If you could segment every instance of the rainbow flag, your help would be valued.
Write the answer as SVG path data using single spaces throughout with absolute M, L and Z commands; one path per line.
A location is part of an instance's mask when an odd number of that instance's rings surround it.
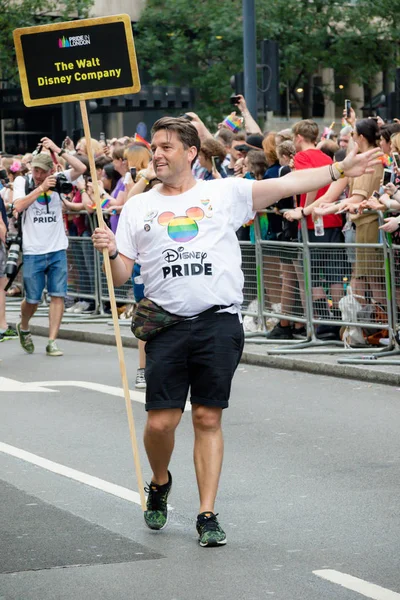
M 141 136 L 137 133 L 135 133 L 134 138 L 134 143 L 136 143 L 144 145 L 150 150 L 151 147 L 149 143 Z
M 235 115 L 231 114 L 224 119 L 223 124 L 229 129 L 235 133 L 239 131 L 241 129 L 243 121 L 242 118 Z
M 391 167 L 392 163 L 393 165 L 393 160 L 391 156 L 386 154 L 382 155 L 384 156 L 379 157 L 380 162 L 381 162 L 385 169 L 386 168 Z
M 101 201 L 101 208 L 103 209 L 107 207 L 110 202 L 109 198 L 106 198 Z M 91 209 L 95 209 L 96 208 L 96 204 L 94 202 L 91 206 Z

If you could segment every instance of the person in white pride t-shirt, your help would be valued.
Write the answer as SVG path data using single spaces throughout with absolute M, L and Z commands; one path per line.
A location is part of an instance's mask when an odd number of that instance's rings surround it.
M 45 286 L 51 299 L 49 311 L 49 339 L 46 349 L 47 356 L 62 356 L 62 352 L 57 346 L 56 341 L 64 309 L 64 300 L 67 290 L 67 263 L 66 250 L 69 242 L 65 232 L 62 211 L 62 200 L 59 193 L 52 190 L 56 184 L 55 166 L 51 156 L 46 153 L 39 153 L 32 158 L 32 173 L 29 177 L 27 190 L 25 177 L 17 177 L 14 182 L 13 200 L 16 211 L 22 215 L 23 274 L 25 297 L 21 305 L 21 322 L 16 325 L 21 345 L 28 354 L 34 353 L 34 346 L 28 323 L 36 311 Z M 40 140 L 43 147 L 60 156 L 63 154 L 72 168 L 62 172 L 68 182 L 73 182 L 86 171 L 85 165 L 75 156 L 68 154 L 46 136 Z
M 167 523 L 167 498 L 173 481 L 168 468 L 174 445 L 175 430 L 180 421 L 190 388 L 194 432 L 194 458 L 200 501 L 196 526 L 201 546 L 218 546 L 226 543 L 226 536 L 213 511 L 223 459 L 222 410 L 228 406 L 232 378 L 241 356 L 244 336 L 239 313 L 242 297 L 243 280 L 240 249 L 235 233 L 238 228 L 253 217 L 255 211 L 263 209 L 283 198 L 317 189 L 346 174 L 362 173 L 377 161 L 371 152 L 356 156 L 356 148 L 342 163 L 287 175 L 281 178 L 259 181 L 231 178 L 209 181 L 195 181 L 191 169 L 199 151 L 200 141 L 195 127 L 185 118 L 164 117 L 155 123 L 152 130 L 153 165 L 160 184 L 146 194 L 135 196 L 126 203 L 122 211 L 116 236 L 107 227 L 95 229 L 92 239 L 97 250 L 108 249 L 114 285 L 119 286 L 130 278 L 135 261 L 140 262 L 146 297 L 171 313 L 187 318 L 160 332 L 146 344 L 146 408 L 148 415 L 144 436 L 145 447 L 152 471 L 152 479 L 148 488 L 147 509 L 144 515 L 147 526 L 156 530 L 162 529 Z

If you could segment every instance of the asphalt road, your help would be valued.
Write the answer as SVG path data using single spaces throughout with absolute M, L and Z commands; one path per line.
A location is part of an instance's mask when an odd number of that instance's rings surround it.
M 230 408 L 224 414 L 226 453 L 216 510 L 229 539 L 226 548 L 204 549 L 198 546 L 194 523 L 198 505 L 192 457 L 193 436 L 189 411 L 184 414 L 178 433 L 171 469 L 174 478 L 169 525 L 162 533 L 145 529 L 139 504 L 124 399 L 116 395 L 121 385 L 116 348 L 66 341 L 59 342 L 66 354 L 61 359 L 44 356 L 45 338 L 36 338 L 37 353 L 28 357 L 14 340 L 0 345 L 0 600 L 116 600 L 129 599 L 196 600 L 200 599 L 353 600 L 365 597 L 380 600 L 400 600 L 400 502 L 400 396 L 397 388 L 257 367 L 240 366 L 234 381 Z M 135 394 L 133 405 L 144 479 L 150 475 L 141 441 L 145 415 L 141 394 Z M 137 350 L 127 349 L 126 358 L 131 390 L 137 366 Z

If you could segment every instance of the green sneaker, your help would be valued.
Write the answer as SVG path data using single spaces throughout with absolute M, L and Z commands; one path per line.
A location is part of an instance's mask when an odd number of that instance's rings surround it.
M 62 356 L 63 352 L 58 348 L 56 342 L 53 340 L 49 340 L 49 342 L 47 346 L 46 347 L 46 354 L 49 356 L 57 357 L 58 356 Z
M 34 345 L 32 339 L 32 337 L 30 331 L 25 332 L 21 330 L 21 325 L 20 323 L 16 325 L 17 331 L 17 332 L 21 346 L 28 354 L 32 354 L 34 351 Z
M 148 493 L 147 502 L 147 509 L 144 513 L 144 519 L 147 526 L 153 530 L 161 530 L 166 526 L 168 518 L 167 507 L 167 501 L 172 485 L 172 477 L 170 472 L 168 470 L 169 482 L 161 486 L 152 482 L 145 488 L 145 492 Z
M 17 331 L 14 329 L 10 327 L 8 327 L 6 331 L 2 333 L 0 333 L 0 342 L 1 342 L 12 339 L 16 339 L 19 337 Z
M 199 544 L 203 547 L 216 547 L 221 545 L 225 545 L 227 541 L 226 536 L 217 519 L 217 514 L 210 512 L 204 512 L 199 514 L 197 518 L 196 528 L 199 535 Z

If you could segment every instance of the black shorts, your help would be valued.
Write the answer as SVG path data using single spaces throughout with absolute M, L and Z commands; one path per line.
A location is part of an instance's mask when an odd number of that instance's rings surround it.
M 190 387 L 190 403 L 214 407 L 224 408 L 228 407 L 232 379 L 241 357 L 244 344 L 244 334 L 242 325 L 237 314 L 223 313 L 214 313 L 203 317 L 183 321 L 165 330 L 146 343 L 146 410 L 173 408 L 180 408 L 183 412 Z

